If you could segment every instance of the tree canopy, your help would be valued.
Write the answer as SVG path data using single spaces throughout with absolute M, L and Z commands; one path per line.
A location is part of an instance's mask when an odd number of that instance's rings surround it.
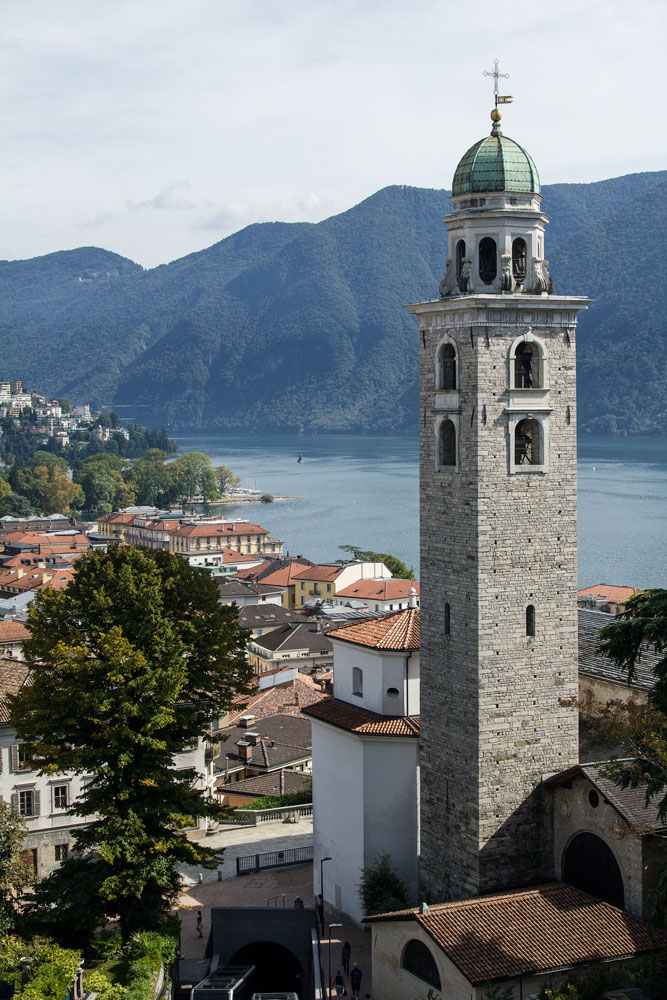
M 74 815 L 101 817 L 76 833 L 76 844 L 86 864 L 97 866 L 94 879 L 88 870 L 71 872 L 69 891 L 74 893 L 77 873 L 87 877 L 96 894 L 89 907 L 94 919 L 101 908 L 109 916 L 118 914 L 125 940 L 136 929 L 158 927 L 179 889 L 174 865 L 179 862 L 211 866 L 217 861 L 212 851 L 189 841 L 181 831 L 198 817 L 223 815 L 225 810 L 193 787 L 194 772 L 175 768 L 174 759 L 205 734 L 211 719 L 228 708 L 236 694 L 245 691 L 251 674 L 245 658 L 245 632 L 239 627 L 235 609 L 219 605 L 217 588 L 210 575 L 165 552 L 113 546 L 106 552 L 93 551 L 79 560 L 74 581 L 63 591 L 40 591 L 29 609 L 30 637 L 23 646 L 33 682 L 11 699 L 11 718 L 20 738 L 29 744 L 36 763 L 45 772 L 73 771 L 94 776 L 72 808 Z
M 0 800 L 0 935 L 7 932 L 13 925 L 15 916 L 14 907 L 14 900 L 32 880 L 33 875 L 31 867 L 25 861 L 23 851 L 27 831 L 24 821 L 10 805 Z
M 355 560 L 373 562 L 383 562 L 394 578 L 414 580 L 415 576 L 414 572 L 412 568 L 408 569 L 405 563 L 395 556 L 390 554 L 364 550 L 357 546 L 353 545 L 342 545 L 338 547 L 343 551 L 350 552 Z

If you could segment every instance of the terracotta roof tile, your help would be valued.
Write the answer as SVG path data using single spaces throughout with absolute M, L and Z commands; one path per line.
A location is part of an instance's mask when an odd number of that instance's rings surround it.
M 638 918 L 560 882 L 529 889 L 432 906 L 426 915 L 415 909 L 365 918 L 370 922 L 389 920 L 416 920 L 473 985 L 540 973 L 553 969 L 601 962 L 667 947 L 667 935 L 659 932 L 652 938 L 645 923 Z
M 374 618 L 331 630 L 328 634 L 331 638 L 371 648 L 390 650 L 416 650 L 420 648 L 420 611 L 416 609 L 406 609 L 396 612 L 391 612 Z
M 604 584 L 595 584 L 595 585 L 578 590 L 577 597 L 587 597 L 591 595 L 602 598 L 615 603 L 621 603 L 628 600 L 632 596 L 643 591 L 637 588 Z
M 25 682 L 29 672 L 25 663 L 11 658 L 0 658 L 0 724 L 7 724 L 9 720 L 9 714 L 6 699 L 8 694 L 16 694 Z
M 30 632 L 22 622 L 7 619 L 0 622 L 0 643 L 9 642 L 22 641 L 30 637 Z
M 325 697 L 323 693 L 307 675 L 301 675 L 292 683 L 276 686 L 249 696 L 240 696 L 236 701 L 236 706 L 229 714 L 229 725 L 234 724 L 241 716 L 249 714 L 261 717 L 277 714 L 300 716 L 306 707 L 319 701 Z
M 418 581 L 398 579 L 389 579 L 387 580 L 361 580 L 337 592 L 337 597 L 347 597 L 359 599 L 373 599 L 385 601 L 408 599 L 410 588 L 414 588 L 418 596 L 420 592 L 420 586 Z
M 366 735 L 418 737 L 420 732 L 420 717 L 391 717 L 372 712 L 333 698 L 326 698 L 303 709 L 304 714 L 348 731 Z
M 321 582 L 330 582 L 336 580 L 343 571 L 345 567 L 340 565 L 333 565 L 319 564 L 307 568 L 294 575 L 294 580 L 309 580 Z
M 176 535 L 190 537 L 192 536 L 239 535 L 268 535 L 269 531 L 255 524 L 247 523 L 237 525 L 231 524 L 181 524 L 171 532 Z

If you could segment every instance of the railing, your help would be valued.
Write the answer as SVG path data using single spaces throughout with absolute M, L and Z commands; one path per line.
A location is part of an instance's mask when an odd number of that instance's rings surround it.
M 296 822 L 299 817 L 311 817 L 313 813 L 312 803 L 286 806 L 260 810 L 236 809 L 236 815 L 244 818 L 240 822 L 256 826 L 264 823 L 280 821 L 285 822 Z
M 267 907 L 271 907 L 273 905 L 276 909 L 280 904 L 283 908 L 285 907 L 286 893 L 281 893 L 271 897 L 267 899 Z M 279 905 L 278 900 L 282 900 Z
M 313 861 L 313 846 L 311 846 L 239 857 L 236 858 L 237 875 L 255 873 L 271 869 L 275 869 L 304 864 L 308 863 Z

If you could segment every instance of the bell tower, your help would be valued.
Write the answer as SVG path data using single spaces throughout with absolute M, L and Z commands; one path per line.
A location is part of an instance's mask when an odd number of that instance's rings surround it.
M 447 218 L 450 251 L 438 299 L 407 307 L 419 318 L 421 366 L 420 386 L 421 642 L 421 898 L 437 903 L 538 881 L 553 874 L 551 832 L 541 788 L 542 776 L 578 762 L 577 711 L 567 701 L 577 696 L 577 622 L 575 329 L 578 311 L 589 304 L 586 298 L 555 295 L 544 255 L 544 231 L 548 218 L 541 210 L 540 179 L 530 154 L 501 132 L 496 64 L 491 134 L 468 149 L 455 171 L 452 194 L 453 210 Z

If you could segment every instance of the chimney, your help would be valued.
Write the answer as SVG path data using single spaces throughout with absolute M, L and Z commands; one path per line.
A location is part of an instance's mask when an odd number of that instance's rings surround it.
M 247 762 L 251 759 L 253 750 L 253 746 L 248 742 L 244 740 L 241 740 L 236 743 L 238 750 L 239 755 L 243 760 Z
M 411 586 L 408 593 L 408 608 L 415 609 L 417 606 L 416 589 L 412 586 Z
M 281 796 L 285 794 L 285 776 L 284 769 L 281 769 L 280 774 L 280 794 Z
M 256 717 L 250 714 L 251 715 L 245 715 L 239 718 L 237 725 L 241 728 L 247 729 L 251 727 L 254 722 Z
M 254 731 L 248 731 L 245 736 L 245 740 L 250 744 L 254 746 L 258 745 L 260 738 L 260 734 Z

